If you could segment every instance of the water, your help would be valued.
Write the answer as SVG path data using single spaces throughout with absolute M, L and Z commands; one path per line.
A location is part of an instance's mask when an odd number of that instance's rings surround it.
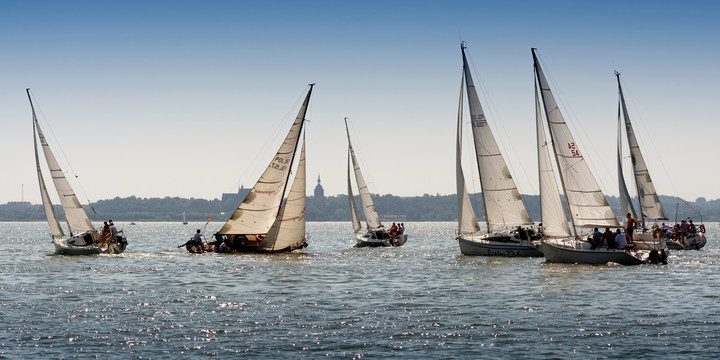
M 718 358 L 720 336 L 718 223 L 708 224 L 708 245 L 701 251 L 673 252 L 670 265 L 623 266 L 613 265 L 598 266 L 549 264 L 538 258 L 462 257 L 452 236 L 455 223 L 406 223 L 409 240 L 403 248 L 355 249 L 349 223 L 309 223 L 310 245 L 303 253 L 268 255 L 192 255 L 176 247 L 188 240 L 199 224 L 154 223 L 122 224 L 131 245 L 123 255 L 74 257 L 51 255 L 46 223 L 0 223 L 0 358 L 123 358 L 164 359 L 249 356 L 295 358 L 345 357 L 350 358 L 399 356 L 428 359 L 463 358 L 595 358 L 634 359 L 642 357 L 683 358 Z M 210 232 L 220 224 L 210 224 Z

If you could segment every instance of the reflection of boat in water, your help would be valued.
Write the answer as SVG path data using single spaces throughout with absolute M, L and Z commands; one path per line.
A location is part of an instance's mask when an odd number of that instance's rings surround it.
M 639 236 L 635 238 L 634 247 L 625 249 L 610 249 L 602 247 L 594 247 L 578 235 L 577 228 L 617 228 L 621 226 L 592 174 L 559 109 L 533 49 L 532 51 L 536 78 L 553 147 L 557 168 L 560 174 L 561 183 L 575 236 L 547 238 L 543 239 L 542 246 L 547 262 L 598 264 L 613 262 L 625 265 L 632 265 L 653 262 L 664 261 L 666 254 L 664 245 L 658 241 Z
M 458 208 L 458 229 L 456 237 L 462 254 L 467 255 L 522 257 L 543 257 L 539 245 L 525 229 L 508 231 L 508 227 L 531 225 L 532 221 L 527 212 L 518 190 L 487 121 L 475 87 L 465 54 L 464 43 L 461 47 L 463 59 L 463 72 L 458 113 L 456 152 L 456 173 Z M 467 93 L 474 142 L 488 233 L 479 233 L 479 226 L 467 192 L 461 161 L 462 153 L 463 84 Z M 492 227 L 505 229 L 492 232 Z
M 238 252 L 287 252 L 306 247 L 308 238 L 305 232 L 305 209 L 306 195 L 305 150 L 303 127 L 308 106 L 314 84 L 310 84 L 306 97 L 293 124 L 284 141 L 266 169 L 252 189 L 223 226 L 214 236 L 214 240 L 205 244 L 202 250 L 187 244 L 188 250 L 192 252 L 203 251 Z M 303 144 L 301 148 L 295 176 L 292 186 L 287 186 L 301 137 L 303 133 Z M 288 196 L 284 203 L 282 202 L 287 190 Z
M 44 210 L 50 229 L 56 253 L 66 255 L 86 255 L 106 253 L 111 253 L 115 254 L 123 252 L 126 248 L 127 242 L 122 230 L 115 236 L 111 236 L 106 240 L 99 234 L 92 224 L 60 167 L 43 134 L 36 116 L 29 89 L 26 90 L 32 110 L 34 137 L 34 144 L 37 173 Z M 69 236 L 65 236 L 65 232 L 60 225 L 52 204 L 41 170 L 37 143 L 39 139 L 52 180 L 59 197 L 61 206 L 64 212 Z
M 375 247 L 402 246 L 407 240 L 408 235 L 404 233 L 404 226 L 401 226 L 402 234 L 395 225 L 390 230 L 386 230 L 381 222 L 378 214 L 373 202 L 366 182 L 363 176 L 350 140 L 347 118 L 345 118 L 345 123 L 348 140 L 348 195 L 352 222 L 357 242 L 355 247 Z M 367 230 L 365 233 L 359 234 L 361 227 L 352 189 L 350 167 L 353 167 L 355 177 L 366 222 Z

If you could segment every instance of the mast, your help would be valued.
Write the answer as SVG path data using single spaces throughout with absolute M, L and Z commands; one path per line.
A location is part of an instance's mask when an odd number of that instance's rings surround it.
M 479 232 L 479 227 L 478 222 L 470 201 L 466 186 L 464 174 L 461 161 L 462 155 L 462 130 L 463 110 L 464 70 L 461 79 L 457 124 L 456 153 L 456 175 L 457 195 L 458 233 L 466 232 L 470 233 Z
M 621 96 L 619 96 L 618 103 L 618 118 L 617 141 L 617 152 L 618 174 L 619 193 L 621 209 L 621 217 L 627 213 L 631 214 L 632 218 L 636 218 L 637 214 L 634 208 L 631 197 L 629 194 L 623 172 L 622 163 L 622 105 Z M 620 73 L 615 72 L 617 76 Z
M 666 219 L 663 209 L 653 183 L 648 169 L 641 151 L 630 120 L 620 81 L 620 73 L 616 71 L 615 74 L 617 79 L 620 99 L 623 114 L 625 122 L 625 126 L 632 163 L 636 189 L 638 196 L 643 229 L 645 226 L 645 218 L 658 219 Z

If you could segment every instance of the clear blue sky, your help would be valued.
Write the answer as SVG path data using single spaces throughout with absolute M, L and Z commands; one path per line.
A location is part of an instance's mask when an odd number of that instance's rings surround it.
M 373 192 L 412 195 L 454 193 L 454 135 L 461 67 L 459 41 L 466 40 L 475 75 L 486 90 L 488 117 L 522 193 L 537 193 L 532 61 L 529 48 L 536 47 L 562 101 L 561 106 L 607 194 L 616 195 L 615 148 L 617 93 L 613 69 L 621 71 L 637 132 L 659 192 L 692 200 L 698 197 L 719 198 L 717 159 L 720 128 L 716 104 L 720 98 L 719 39 L 720 3 L 712 1 L 154 1 L 4 1 L 0 3 L 0 113 L 2 140 L 0 144 L 0 203 L 20 200 L 21 185 L 25 183 L 25 201 L 40 202 L 34 166 L 31 117 L 24 89 L 30 87 L 38 103 L 42 123 L 54 149 L 59 145 L 83 187 L 75 189 L 83 201 L 129 196 L 214 198 L 256 181 L 289 127 L 308 83 L 317 83 L 309 114 L 307 157 L 310 191 L 319 172 L 328 196 L 345 192 L 346 143 L 342 118 L 350 117 L 352 134 Z

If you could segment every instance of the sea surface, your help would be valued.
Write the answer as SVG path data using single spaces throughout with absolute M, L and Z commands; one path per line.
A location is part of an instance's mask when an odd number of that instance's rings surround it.
M 130 244 L 125 254 L 74 257 L 54 255 L 46 223 L 0 222 L 0 358 L 25 359 L 83 358 L 126 359 L 236 358 L 240 355 L 258 358 L 397 358 L 445 359 L 449 358 L 612 359 L 691 359 L 720 357 L 720 232 L 717 223 L 708 224 L 708 245 L 700 251 L 672 252 L 669 265 L 644 265 L 640 266 L 548 264 L 541 258 L 462 257 L 453 238 L 455 222 L 405 223 L 410 240 L 401 248 L 355 248 L 350 223 L 309 222 L 310 246 L 300 253 L 269 255 L 189 254 L 180 247 L 204 223 L 140 223 L 132 226 L 121 222 Z M 206 230 L 209 235 L 221 226 L 212 222 Z

